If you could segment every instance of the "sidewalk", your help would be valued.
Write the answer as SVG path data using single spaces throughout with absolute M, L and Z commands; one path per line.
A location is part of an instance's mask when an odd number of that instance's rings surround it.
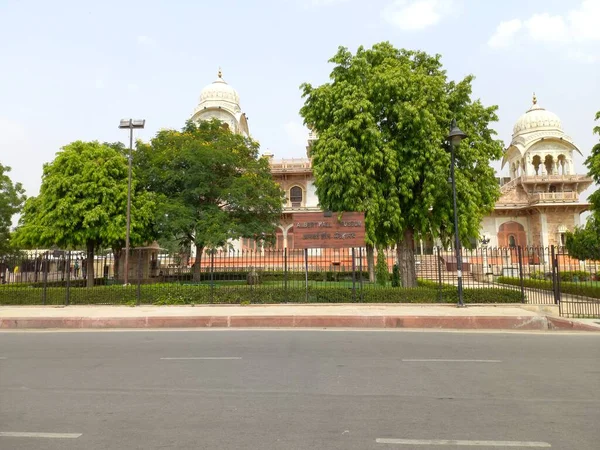
M 0 306 L 0 329 L 125 328 L 201 328 L 205 327 L 232 328 L 264 327 L 269 328 L 343 327 L 354 328 L 479 329 L 514 330 L 561 330 L 600 331 L 600 319 L 585 320 L 559 318 L 545 307 L 529 305 L 492 305 L 458 308 L 453 305 L 384 304 L 330 304 L 314 305 L 297 304 L 293 305 L 273 305 L 227 306 L 223 305 L 181 306 L 146 306 L 138 307 L 116 306 L 80 306 L 58 307 L 26 306 Z

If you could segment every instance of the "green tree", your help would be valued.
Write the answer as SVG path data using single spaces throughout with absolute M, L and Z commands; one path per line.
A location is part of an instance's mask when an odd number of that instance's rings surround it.
M 11 168 L 0 163 L 0 255 L 5 255 L 11 251 L 10 238 L 10 231 L 12 223 L 12 217 L 16 214 L 20 212 L 22 206 L 26 199 L 21 183 L 13 183 L 8 174 L 11 170 Z
M 566 246 L 570 255 L 581 260 L 600 260 L 600 190 L 597 190 L 590 195 L 589 200 L 592 205 L 592 214 L 588 219 L 586 225 L 566 234 Z M 591 176 L 596 184 L 600 183 L 600 141 L 592 147 L 590 156 L 586 159 L 585 163 Z M 600 125 L 593 127 L 593 133 L 600 136 Z M 600 111 L 597 111 L 595 118 L 596 122 L 600 120 Z
M 580 260 L 600 260 L 600 224 L 595 216 L 591 216 L 584 227 L 579 227 L 573 232 L 566 232 L 566 247 L 569 253 L 569 255 Z
M 439 55 L 431 56 L 423 52 L 396 49 L 390 43 L 379 43 L 368 49 L 360 47 L 354 55 L 342 46 L 330 61 L 335 64 L 330 76 L 331 81 L 316 88 L 307 83 L 301 86 L 305 103 L 300 112 L 306 124 L 318 133 L 318 139 L 311 148 L 317 194 L 322 207 L 335 211 L 365 211 L 368 243 L 383 246 L 395 245 L 402 284 L 409 287 L 416 286 L 414 239 L 429 235 L 450 243 L 453 226 L 451 192 L 449 177 L 450 156 L 445 139 L 453 117 L 469 136 L 456 150 L 456 173 L 459 209 L 459 232 L 464 242 L 479 235 L 481 218 L 490 211 L 499 197 L 499 187 L 489 161 L 501 158 L 503 145 L 488 124 L 497 120 L 496 106 L 486 107 L 478 100 L 471 100 L 473 75 L 457 83 L 448 80 Z
M 218 121 L 196 123 L 189 121 L 182 131 L 166 130 L 159 132 L 150 143 L 139 145 L 135 158 L 136 168 L 145 189 L 155 192 L 159 199 L 158 227 L 162 237 L 171 236 L 179 241 L 182 246 L 192 244 L 196 246 L 196 259 L 194 265 L 194 279 L 200 279 L 200 258 L 204 249 L 226 246 L 229 240 L 244 238 L 263 240 L 272 238 L 282 211 L 283 192 L 273 180 L 267 158 L 259 157 L 259 146 L 255 141 L 230 132 Z
M 62 248 L 85 248 L 87 256 L 87 286 L 92 287 L 94 283 L 94 255 L 96 250 L 102 247 L 118 247 L 125 241 L 128 174 L 127 159 L 115 149 L 101 143 L 76 141 L 64 147 L 57 155 L 53 162 L 44 165 L 39 196 L 27 199 L 15 238 L 16 243 L 30 247 L 43 246 L 58 246 Z M 153 222 L 153 202 L 150 195 L 134 195 L 132 199 L 130 240 L 132 244 L 145 242 Z M 135 180 L 131 181 L 135 190 Z

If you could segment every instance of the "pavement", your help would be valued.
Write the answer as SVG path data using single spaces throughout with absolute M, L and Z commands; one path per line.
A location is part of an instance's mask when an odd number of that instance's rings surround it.
M 546 330 L 600 331 L 600 319 L 566 319 L 558 317 L 558 309 L 551 305 L 470 305 L 460 309 L 453 305 L 377 304 L 295 304 L 291 305 L 278 305 L 220 306 L 216 305 L 188 306 L 70 306 L 66 307 L 18 306 L 0 306 L 0 329 L 97 328 L 250 328 L 254 327 L 281 328 L 340 328 L 384 328 Z
M 467 448 L 498 449 L 552 448 L 566 450 L 597 450 L 600 439 L 600 336 L 592 333 L 410 332 L 399 330 L 199 330 L 0 331 L 0 448 L 9 450 L 144 449 L 374 450 Z

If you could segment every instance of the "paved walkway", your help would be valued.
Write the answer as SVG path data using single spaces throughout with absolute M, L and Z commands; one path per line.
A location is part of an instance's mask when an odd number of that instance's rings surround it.
M 600 324 L 591 321 L 557 318 L 556 313 L 545 306 L 523 305 L 503 305 L 469 306 L 459 309 L 455 305 L 375 304 L 339 304 L 309 305 L 284 305 L 216 306 L 211 305 L 195 306 L 146 306 L 138 307 L 116 306 L 73 306 L 65 307 L 21 306 L 0 306 L 0 328 L 8 329 L 23 328 L 152 328 L 175 327 L 217 327 L 221 328 L 248 327 L 345 327 L 368 328 L 423 328 L 536 330 L 563 329 L 587 331 L 600 331 Z

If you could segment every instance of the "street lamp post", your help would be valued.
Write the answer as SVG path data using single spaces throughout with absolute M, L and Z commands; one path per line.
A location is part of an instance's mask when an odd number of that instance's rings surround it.
M 119 126 L 120 129 L 130 129 L 130 138 L 128 160 L 128 183 L 127 200 L 126 223 L 125 259 L 124 270 L 124 284 L 128 285 L 128 280 L 130 241 L 131 206 L 131 195 L 132 173 L 132 158 L 133 136 L 133 129 L 143 129 L 145 125 L 145 120 L 121 119 Z
M 450 174 L 452 186 L 454 221 L 455 241 L 457 268 L 458 284 L 457 288 L 458 292 L 458 307 L 464 307 L 463 296 L 462 267 L 461 245 L 460 242 L 458 222 L 456 185 L 455 174 L 455 148 L 466 136 L 466 134 L 458 128 L 455 118 L 453 119 L 447 139 L 449 143 L 451 152 L 451 161 Z
M 488 250 L 487 245 L 489 244 L 490 240 L 487 236 L 484 235 L 480 240 L 481 245 L 482 243 L 483 261 L 483 272 L 484 280 L 487 280 L 488 271 L 488 267 L 487 250 Z

